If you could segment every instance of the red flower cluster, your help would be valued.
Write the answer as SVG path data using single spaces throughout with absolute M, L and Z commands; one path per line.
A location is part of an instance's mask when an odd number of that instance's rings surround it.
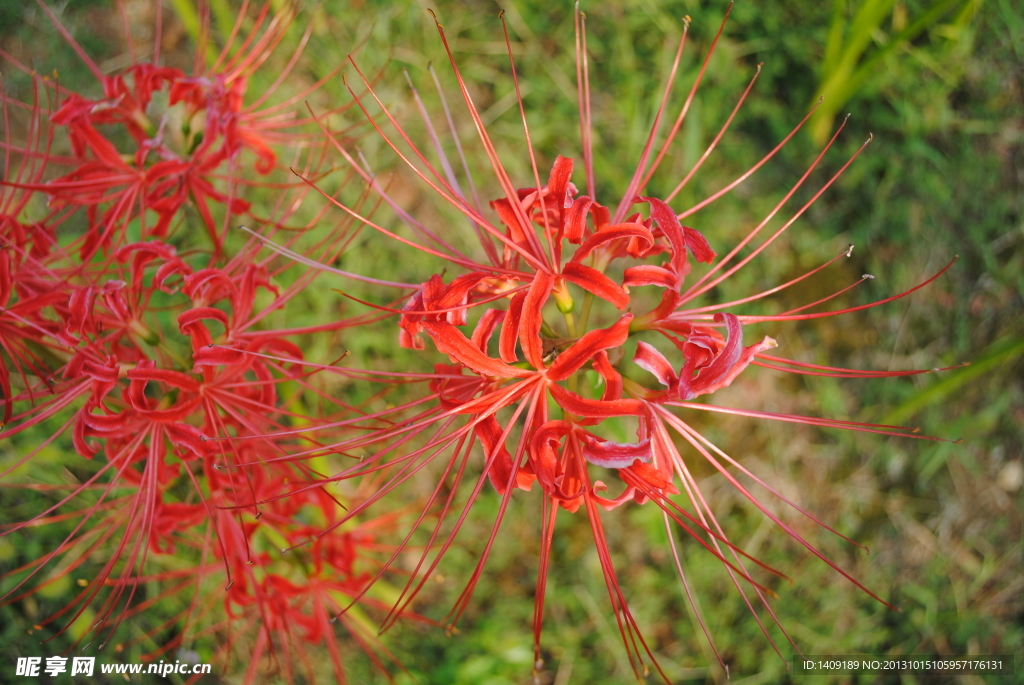
M 702 69 L 670 133 L 655 147 L 671 82 L 629 186 L 613 208 L 597 202 L 593 169 L 585 31 L 577 14 L 577 68 L 586 195 L 572 184 L 574 161 L 559 155 L 543 185 L 519 100 L 535 185 L 518 189 L 503 166 L 450 49 L 448 54 L 460 91 L 501 194 L 487 214 L 462 188 L 482 185 L 457 177 L 415 88 L 413 93 L 441 165 L 432 164 L 351 61 L 380 114 L 349 87 L 368 121 L 415 175 L 451 208 L 465 216 L 479 242 L 478 257 L 458 249 L 450 229 L 432 229 L 403 208 L 337 140 L 336 149 L 418 238 L 405 238 L 334 198 L 328 198 L 347 214 L 385 235 L 440 261 L 438 272 L 421 284 L 379 283 L 413 291 L 401 309 L 363 303 L 399 317 L 398 343 L 418 351 L 430 344 L 449 359 L 429 372 L 361 372 L 368 381 L 427 384 L 424 395 L 372 416 L 389 424 L 331 443 L 326 449 L 364 455 L 360 464 L 309 486 L 375 475 L 383 479 L 375 495 L 346 515 L 358 517 L 375 504 L 386 509 L 398 490 L 435 461 L 436 485 L 403 544 L 423 525 L 430 540 L 393 611 L 408 607 L 451 546 L 486 481 L 502 498 L 498 515 L 468 584 L 445 620 L 452 625 L 465 610 L 493 546 L 513 492 L 538 486 L 542 529 L 534 621 L 536 669 L 543 668 L 540 643 L 546 577 L 558 511 L 586 509 L 618 628 L 637 675 L 658 667 L 629 610 L 617 580 L 599 511 L 630 503 L 652 503 L 721 562 L 753 613 L 757 602 L 774 618 L 765 584 L 755 578 L 749 562 L 781 576 L 732 544 L 700 490 L 679 442 L 701 456 L 789 536 L 876 598 L 754 497 L 738 478 L 748 478 L 822 525 L 697 432 L 675 410 L 724 412 L 876 433 L 910 436 L 907 428 L 718 407 L 695 400 L 725 388 L 752 363 L 799 373 L 871 378 L 924 372 L 853 371 L 786 360 L 766 354 L 777 345 L 770 336 L 744 346 L 746 324 L 821 318 L 881 304 L 909 293 L 848 310 L 805 313 L 840 293 L 775 316 L 750 316 L 728 312 L 813 276 L 828 264 L 777 287 L 739 300 L 696 306 L 697 301 L 767 248 L 831 186 L 864 146 L 769 238 L 740 258 L 740 254 L 810 177 L 836 139 L 835 135 L 773 211 L 721 260 L 703 233 L 681 221 L 728 192 L 775 155 L 807 118 L 755 167 L 704 201 L 680 213 L 668 204 L 705 160 L 725 132 L 732 117 L 681 184 L 665 199 L 641 195 L 672 143 L 703 74 Z M 635 442 L 615 442 L 607 426 L 626 421 L 637 427 Z M 602 478 L 610 471 L 622 481 L 622 490 L 611 497 Z M 481 453 L 479 477 L 466 465 L 478 442 Z M 695 263 L 710 265 L 698 279 L 686 282 Z M 647 373 L 648 384 L 632 378 L 632 365 Z M 672 72 L 674 78 L 687 35 L 684 31 Z M 460 512 L 455 498 L 466 478 L 464 501 Z M 323 451 L 315 448 L 293 457 L 315 456 Z M 441 268 L 458 273 L 446 281 Z M 267 247 L 286 254 L 268 238 Z
M 353 321 L 284 329 L 268 326 L 268 319 L 311 283 L 313 275 L 258 255 L 259 242 L 245 236 L 230 259 L 225 256 L 226 227 L 250 211 L 240 192 L 277 169 L 277 147 L 294 140 L 313 150 L 306 171 L 315 170 L 317 146 L 289 109 L 306 91 L 273 105 L 263 105 L 291 70 L 258 99 L 246 100 L 246 84 L 280 41 L 295 14 L 289 7 L 275 15 L 269 2 L 254 16 L 240 14 L 250 37 L 211 60 L 200 50 L 192 73 L 159 65 L 159 55 L 112 75 L 102 73 L 43 2 L 39 5 L 95 76 L 102 94 L 91 98 L 32 72 L 4 52 L 7 62 L 32 77 L 35 99 L 29 104 L 4 95 L 4 178 L 0 200 L 0 440 L 37 442 L 4 471 L 5 487 L 42 507 L 26 520 L 3 523 L 0 535 L 24 534 L 42 525 L 61 523 L 70 531 L 50 552 L 5 574 L 4 602 L 18 601 L 46 586 L 78 577 L 79 590 L 72 601 L 36 626 L 56 637 L 74 625 L 100 647 L 115 637 L 118 624 L 168 595 L 192 595 L 186 610 L 145 637 L 149 659 L 188 645 L 204 633 L 218 638 L 221 661 L 232 665 L 240 649 L 248 661 L 246 682 L 254 682 L 271 657 L 288 675 L 310 667 L 305 645 L 327 645 L 338 682 L 345 678 L 332 618 L 365 589 L 373 573 L 377 533 L 394 515 L 347 525 L 345 531 L 321 539 L 315 532 L 336 523 L 347 505 L 324 488 L 302 489 L 296 486 L 318 476 L 309 465 L 283 459 L 318 420 L 330 421 L 336 404 L 312 377 L 318 370 L 305 364 L 295 336 L 341 329 Z M 52 445 L 70 445 L 85 462 L 71 470 L 83 476 L 63 486 L 31 469 Z M 355 234 L 345 224 L 318 245 L 320 257 L 332 259 Z M 347 614 L 342 624 L 380 666 L 373 637 Z M 277 185 L 288 207 L 297 207 L 309 189 L 296 182 Z M 286 227 L 292 208 L 260 222 L 273 230 Z M 24 139 L 18 142 L 12 120 L 26 115 Z M 312 539 L 316 541 L 290 557 L 285 552 Z M 148 582 L 160 582 L 158 596 L 147 595 Z
M 109 250 L 113 242 L 124 243 L 133 221 L 141 238 L 165 238 L 173 223 L 183 221 L 182 209 L 187 203 L 198 213 L 217 254 L 221 251 L 227 222 L 218 227 L 213 215 L 214 205 L 223 205 L 231 217 L 248 212 L 249 204 L 237 196 L 239 184 L 252 184 L 252 179 L 238 179 L 243 149 L 256 154 L 256 162 L 249 168 L 264 176 L 278 165 L 272 145 L 292 139 L 298 134 L 288 131 L 303 123 L 283 110 L 306 95 L 309 90 L 279 104 L 258 109 L 274 89 L 249 105 L 244 101 L 248 80 L 282 38 L 291 18 L 287 13 L 272 18 L 269 4 L 263 6 L 249 39 L 236 50 L 224 50 L 208 69 L 204 50 L 197 53 L 193 73 L 158 65 L 160 39 L 158 22 L 153 63 L 137 63 L 116 74 L 106 76 L 75 42 L 44 2 L 38 4 L 76 50 L 102 89 L 102 97 L 88 98 L 45 78 L 42 83 L 60 103 L 48 120 L 67 134 L 72 157 L 48 159 L 73 168 L 70 172 L 42 183 L 18 183 L 18 188 L 46 193 L 55 211 L 48 224 L 55 225 L 81 207 L 88 212 L 89 228 L 80 245 L 82 261 L 88 261 L 98 249 Z M 117 149 L 114 136 L 105 135 L 96 127 L 115 127 L 132 143 L 130 149 Z M 33 73 L 11 55 L 1 53 L 14 67 Z M 154 106 L 154 95 L 162 94 L 163 112 Z M 236 34 L 246 17 L 244 13 L 239 16 Z M 277 84 L 289 75 L 287 69 Z M 43 155 L 50 152 L 49 140 Z

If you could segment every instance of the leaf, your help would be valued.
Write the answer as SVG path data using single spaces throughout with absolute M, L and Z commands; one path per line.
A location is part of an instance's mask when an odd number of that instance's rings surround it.
M 968 16 L 964 11 L 976 4 L 974 0 L 939 0 L 927 11 L 868 55 L 867 59 L 862 59 L 892 6 L 894 0 L 864 0 L 847 32 L 845 45 L 840 50 L 839 43 L 843 36 L 841 12 L 843 3 L 837 2 L 822 65 L 821 83 L 813 99 L 824 98 L 809 122 L 809 130 L 815 143 L 820 145 L 826 141 L 832 129 L 835 116 L 878 71 L 879 62 L 895 51 L 904 47 L 937 21 L 953 6 L 959 7 L 958 21 Z
M 929 406 L 939 403 L 965 385 L 1011 362 L 1024 352 L 1024 337 L 1006 337 L 992 343 L 982 354 L 980 358 L 969 366 L 950 372 L 941 380 L 933 384 L 884 416 L 880 423 L 900 425 L 917 412 Z

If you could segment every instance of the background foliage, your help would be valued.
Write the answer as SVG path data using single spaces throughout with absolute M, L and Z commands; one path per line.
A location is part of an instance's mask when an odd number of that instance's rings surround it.
M 959 254 L 957 265 L 934 285 L 898 303 L 811 325 L 772 328 L 784 356 L 856 368 L 929 368 L 970 361 L 970 367 L 941 374 L 874 382 L 786 376 L 765 369 L 750 370 L 716 401 L 733 406 L 918 425 L 925 434 L 964 439 L 960 444 L 915 442 L 740 420 L 694 421 L 704 433 L 792 498 L 871 549 L 865 554 L 778 510 L 864 583 L 903 610 L 894 613 L 867 597 L 779 533 L 716 475 L 694 463 L 722 523 L 741 547 L 791 575 L 774 607 L 804 654 L 1014 654 L 1024 668 L 1024 543 L 1022 539 L 1024 216 L 1024 13 L 1008 0 L 919 2 L 898 0 L 820 3 L 776 0 L 736 5 L 680 140 L 650 189 L 668 191 L 703 152 L 760 61 L 761 79 L 733 127 L 677 206 L 699 199 L 771 150 L 822 93 L 828 97 L 814 120 L 763 172 L 692 220 L 720 252 L 750 230 L 804 170 L 839 115 L 853 113 L 820 178 L 835 171 L 871 131 L 875 140 L 835 187 L 749 273 L 714 295 L 725 297 L 789 279 L 854 243 L 856 250 L 827 283 L 780 297 L 778 307 L 805 302 L 871 272 L 876 278 L 844 301 L 849 306 L 907 289 Z M 692 15 L 692 38 L 672 103 L 681 103 L 726 7 L 721 3 L 610 0 L 588 7 L 599 193 L 624 188 L 653 116 L 684 14 Z M 539 524 L 526 497 L 513 504 L 496 554 L 456 637 L 425 627 L 399 626 L 385 638 L 418 683 L 528 683 L 532 659 L 529 630 Z M 421 134 L 402 70 L 406 69 L 436 113 L 426 66 L 447 64 L 425 3 L 353 2 L 306 6 L 291 33 L 296 44 L 308 21 L 315 27 L 302 78 L 315 81 L 353 50 L 367 74 L 380 71 L 380 97 Z M 564 516 L 549 582 L 547 683 L 616 683 L 631 677 L 583 518 Z M 678 682 L 711 682 L 723 679 L 679 589 L 656 509 L 623 506 L 605 519 L 621 582 L 669 675 Z M 579 158 L 571 3 L 519 2 L 505 6 L 535 145 L 545 168 L 557 153 Z M 514 179 L 531 185 L 496 7 L 490 2 L 440 2 L 435 7 Z M 789 677 L 716 561 L 683 543 L 687 569 L 734 682 L 787 682 Z M 81 65 L 35 9 L 16 3 L 3 5 L 3 48 L 70 82 Z M 105 69 L 124 64 L 118 24 L 106 0 L 67 2 L 61 17 Z M 458 548 L 445 563 L 423 612 L 439 618 L 458 595 L 479 551 L 474 542 L 489 529 L 497 502 L 482 498 Z M 353 365 L 422 364 L 396 347 L 393 321 L 334 340 L 310 340 L 308 359 L 331 359 L 334 344 L 353 350 Z M 63 603 L 56 589 L 38 599 L 0 607 L 0 651 L 5 675 L 15 655 L 41 652 L 30 625 Z M 342 266 L 384 277 L 433 272 L 415 256 L 366 232 L 342 259 Z M 166 5 L 168 59 L 187 56 L 195 33 L 195 6 L 176 0 Z M 299 322 L 349 311 L 325 278 L 286 314 Z M 407 173 L 388 177 L 406 206 L 438 222 L 448 217 Z M 60 540 L 59 531 L 43 529 L 22 549 L 0 538 L 0 571 L 12 568 Z M 395 161 L 365 124 L 358 145 L 375 169 L 386 170 Z M 310 105 L 323 109 L 351 98 L 338 78 L 316 93 Z M 381 681 L 356 648 L 351 650 L 353 682 Z M 231 24 L 235 3 L 213 2 L 214 27 Z M 2 521 L 20 520 L 22 506 L 2 490 Z M 151 2 L 126 3 L 141 28 L 153 19 Z M 361 399 L 369 390 L 346 384 L 336 390 Z M 0 445 L 0 462 L 14 459 L 18 445 Z M 793 652 L 776 630 L 772 633 L 787 658 Z M 461 118 L 465 140 L 473 134 L 467 117 Z M 439 68 L 452 97 L 453 80 Z

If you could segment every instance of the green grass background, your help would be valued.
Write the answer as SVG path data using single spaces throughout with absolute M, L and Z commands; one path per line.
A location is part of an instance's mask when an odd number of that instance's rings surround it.
M 776 144 L 824 91 L 823 111 L 769 165 L 733 193 L 691 219 L 720 254 L 747 233 L 809 165 L 825 132 L 850 111 L 846 131 L 814 177 L 820 184 L 871 132 L 875 139 L 840 181 L 763 256 L 712 295 L 729 298 L 786 281 L 855 243 L 856 252 L 828 275 L 744 312 L 780 311 L 813 300 L 871 272 L 876 278 L 837 302 L 852 306 L 908 289 L 959 255 L 954 267 L 931 287 L 884 307 L 816 323 L 760 326 L 749 336 L 775 336 L 782 356 L 857 368 L 930 368 L 971 361 L 964 369 L 906 379 L 864 381 L 795 377 L 755 368 L 714 397 L 717 404 L 921 426 L 923 434 L 962 439 L 960 444 L 921 442 L 736 419 L 692 417 L 703 433 L 789 496 L 871 550 L 864 554 L 779 506 L 771 505 L 845 568 L 901 611 L 892 612 L 862 593 L 771 525 L 694 454 L 692 465 L 717 515 L 737 544 L 790 575 L 773 606 L 803 654 L 1012 654 L 1024 674 L 1021 459 L 1024 454 L 1022 384 L 1024 265 L 1024 12 L 1009 2 L 773 2 L 737 3 L 679 139 L 649 190 L 657 196 L 672 188 L 712 139 L 759 62 L 765 63 L 755 91 L 712 157 L 674 206 L 681 209 L 741 173 Z M 588 16 L 599 198 L 619 199 L 654 116 L 684 13 L 692 16 L 691 37 L 668 112 L 674 117 L 726 8 L 722 2 L 613 1 L 583 4 Z M 383 638 L 412 675 L 396 675 L 400 683 L 527 683 L 532 665 L 530 621 L 539 532 L 535 493 L 515 499 L 476 598 L 454 637 L 428 627 L 400 626 Z M 315 31 L 288 93 L 339 65 L 352 49 L 367 73 L 380 73 L 379 93 L 420 142 L 425 140 L 401 71 L 406 68 L 437 115 L 426 65 L 437 65 L 467 141 L 472 137 L 426 4 L 413 2 L 330 2 L 306 5 L 285 42 L 294 46 L 310 21 Z M 549 582 L 543 683 L 619 683 L 633 679 L 610 610 L 585 517 L 561 515 Z M 641 626 L 673 682 L 719 682 L 724 679 L 685 602 L 656 508 L 622 507 L 604 518 L 620 581 Z M 505 5 L 534 144 L 544 173 L 557 153 L 579 159 L 571 3 L 519 2 Z M 488 1 L 433 4 L 515 183 L 532 186 L 496 6 Z M 682 539 L 687 574 L 734 683 L 826 682 L 788 674 L 716 561 Z M 38 10 L 16 3 L 3 5 L 4 49 L 30 56 L 41 74 L 57 68 L 66 84 L 88 78 Z M 496 498 L 485 494 L 420 611 L 442 617 L 472 570 L 496 510 Z M 330 359 L 332 345 L 353 350 L 352 363 L 387 368 L 423 367 L 426 359 L 397 350 L 394 321 L 306 343 L 309 359 Z M 29 626 L 64 602 L 57 591 L 0 609 L 0 682 L 14 682 L 13 657 L 60 650 L 39 645 Z M 108 2 L 68 2 L 62 18 L 106 70 L 126 65 L 119 23 Z M 381 277 L 427 278 L 439 265 L 364 231 L 340 264 Z M 357 311 L 329 290 L 346 285 L 324 277 L 286 312 L 292 325 Z M 404 205 L 437 225 L 457 222 L 409 173 L 398 170 L 389 179 Z M 168 61 L 187 62 L 194 33 L 188 0 L 166 3 Z M 63 536 L 46 528 L 15 544 L 0 540 L 0 569 L 39 555 Z M 355 144 L 381 172 L 396 167 L 393 153 L 363 124 Z M 356 647 L 346 649 L 352 682 L 384 682 Z M 351 100 L 339 78 L 309 99 L 320 110 Z M 261 93 L 291 52 L 285 43 L 249 87 Z M 213 3 L 215 42 L 224 38 L 235 3 Z M 483 199 L 497 195 L 477 149 L 473 161 Z M 27 507 L 2 490 L 2 520 L 19 520 Z M 850 676 L 832 682 L 939 682 L 912 677 Z M 153 11 L 149 2 L 130 2 L 141 37 Z M 10 461 L 25 445 L 0 445 L 0 459 Z M 331 121 L 336 127 L 361 121 L 351 110 Z M 368 390 L 345 384 L 337 390 L 356 400 Z M 787 657 L 794 652 L 776 628 L 769 631 Z M 236 682 L 242 668 L 207 681 Z M 963 676 L 947 682 L 978 683 L 999 679 Z M 345 177 L 340 170 L 323 181 L 329 187 Z M 67 457 L 50 453 L 39 468 Z M 802 190 L 787 210 L 810 197 Z

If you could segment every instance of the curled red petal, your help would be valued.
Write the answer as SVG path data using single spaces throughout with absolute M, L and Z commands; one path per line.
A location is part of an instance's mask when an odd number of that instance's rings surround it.
M 681 381 L 680 394 L 688 399 L 707 393 L 712 386 L 719 387 L 719 383 L 739 360 L 742 353 L 742 326 L 738 318 L 731 314 L 716 314 L 715 320 L 720 322 L 724 320 L 728 333 L 728 338 L 726 344 L 708 366 L 701 370 L 697 378 L 690 378 L 685 369 Z M 687 359 L 687 368 L 693 369 L 693 360 Z
M 221 366 L 219 365 L 231 366 L 245 361 L 245 354 L 240 350 L 225 347 L 217 345 L 208 344 L 193 351 L 193 363 L 194 367 L 210 366 Z
M 403 314 L 399 320 L 399 343 L 402 348 L 420 350 L 424 349 L 424 341 L 419 334 L 422 330 L 422 315 Z M 402 311 L 425 311 L 423 301 L 423 288 L 411 295 Z
M 569 262 L 563 267 L 562 278 L 592 293 L 598 297 L 610 303 L 618 309 L 623 310 L 628 306 L 630 301 L 629 294 L 609 277 L 597 270 L 576 262 Z
M 120 368 L 117 358 L 112 356 L 108 356 L 104 364 L 77 355 L 69 365 L 75 371 L 66 377 L 73 377 L 79 373 L 86 375 L 98 384 L 111 387 L 119 380 Z
M 526 243 L 526 235 L 525 231 L 529 229 L 522 226 L 518 217 L 507 198 L 500 198 L 490 202 L 491 206 L 498 215 L 499 219 L 509 230 L 509 234 L 513 242 L 521 245 Z
M 556 402 L 563 410 L 576 415 L 589 418 L 607 418 L 619 416 L 644 416 L 646 412 L 643 401 L 633 399 L 601 400 L 586 399 L 555 384 L 551 384 L 548 389 Z
M 185 278 L 183 289 L 184 294 L 195 301 L 201 306 L 226 298 L 234 299 L 237 289 L 233 281 L 221 269 L 207 268 L 196 272 Z
M 80 414 L 79 419 L 81 423 L 89 429 L 92 434 L 115 433 L 124 429 L 127 425 L 128 414 L 124 412 L 120 412 L 113 414 L 93 414 L 87 406 Z
M 723 349 L 726 343 L 723 335 L 716 329 L 701 324 L 691 325 L 688 332 L 684 331 L 680 334 L 685 336 L 685 340 L 679 348 L 683 353 L 687 366 L 691 373 L 698 371 L 709 365 Z M 671 341 L 672 337 L 666 335 Z
M 67 318 L 65 331 L 67 335 L 95 333 L 97 329 L 93 315 L 93 310 L 98 294 L 93 286 L 73 290 L 69 298 L 68 307 L 69 314 Z
M 670 270 L 663 267 L 652 265 L 640 265 L 631 267 L 627 267 L 624 271 L 623 288 L 652 285 L 672 289 L 678 288 L 680 284 L 677 274 Z
M 627 484 L 637 488 L 642 491 L 653 489 L 661 491 L 667 494 L 677 494 L 678 490 L 672 485 L 671 478 L 650 463 L 646 463 L 638 459 L 628 466 L 620 470 L 620 475 Z M 640 486 L 641 481 L 645 487 Z
M 518 361 L 516 353 L 516 346 L 523 306 L 527 295 L 527 291 L 520 291 L 512 297 L 499 337 L 499 356 L 505 363 L 512 363 Z
M 580 262 L 588 256 L 597 248 L 611 241 L 624 238 L 635 238 L 640 243 L 642 252 L 648 250 L 654 243 L 653 235 L 647 227 L 639 223 L 623 223 L 608 226 L 590 235 L 576 251 L 571 261 Z
M 607 352 L 603 350 L 596 353 L 591 360 L 592 368 L 603 378 L 604 386 L 601 399 L 605 401 L 617 400 L 621 398 L 624 386 L 622 376 L 610 362 Z M 594 425 L 601 422 L 602 418 L 581 418 L 576 420 L 578 425 Z
M 623 382 L 622 377 L 610 362 L 606 352 L 602 351 L 593 356 L 592 365 L 594 369 L 603 379 L 605 383 L 605 388 L 601 398 L 605 401 L 619 399 L 621 396 L 623 388 Z
M 558 488 L 556 481 L 559 473 L 558 455 L 560 451 L 562 438 L 570 432 L 572 428 L 565 420 L 550 420 L 533 432 L 529 447 L 530 462 L 538 480 L 546 493 L 551 494 Z
M 673 265 L 681 271 L 683 267 L 682 263 L 685 258 L 684 248 L 689 249 L 698 262 L 709 263 L 714 260 L 716 254 L 710 247 L 709 243 L 699 231 L 689 227 L 683 227 L 679 222 L 674 211 L 664 202 L 657 198 L 639 197 L 635 200 L 648 203 L 651 208 L 651 214 L 661 229 L 665 233 L 673 247 Z
M 687 226 L 683 226 L 686 244 L 698 262 L 705 263 L 711 263 L 717 255 L 712 249 L 703 234 L 695 229 Z
M 211 307 L 195 307 L 184 312 L 178 316 L 179 329 L 185 334 L 187 327 L 201 320 L 216 320 L 228 328 L 229 322 L 227 314 L 221 310 Z
M 277 161 L 276 155 L 271 147 L 260 137 L 248 131 L 240 131 L 239 137 L 242 143 L 256 154 L 258 159 L 254 167 L 259 174 L 266 175 L 273 171 Z
M 742 327 L 737 317 L 729 314 L 715 316 L 719 320 L 725 319 L 728 329 L 728 339 L 725 346 L 716 358 L 691 381 L 685 395 L 680 387 L 680 396 L 687 401 L 702 394 L 712 393 L 728 385 L 752 362 L 755 354 L 777 346 L 775 340 L 767 336 L 754 345 L 742 348 Z
M 452 357 L 479 374 L 499 378 L 517 377 L 521 378 L 530 376 L 533 372 L 508 365 L 501 361 L 489 357 L 453 325 L 443 322 L 423 322 L 423 327 L 430 336 L 438 349 Z
M 597 329 L 589 331 L 556 358 L 546 373 L 549 380 L 556 381 L 565 380 L 595 356 L 598 352 L 608 349 L 618 347 L 625 343 L 629 333 L 629 326 L 633 318 L 631 314 L 627 313 L 621 317 L 619 321 L 605 329 Z
M 129 380 L 142 382 L 157 381 L 190 392 L 198 392 L 201 386 L 195 379 L 182 372 L 148 366 L 139 365 L 138 367 L 128 370 L 126 374 Z
M 535 277 L 523 303 L 521 318 L 519 325 L 519 340 L 526 360 L 538 370 L 545 369 L 543 345 L 540 332 L 543 321 L 542 310 L 544 304 L 550 296 L 554 283 L 554 276 L 547 272 L 538 272 Z
M 99 452 L 100 448 L 97 444 L 88 442 L 86 433 L 87 425 L 83 420 L 75 421 L 72 433 L 73 444 L 77 453 L 81 456 L 87 459 L 91 459 Z
M 137 285 L 141 282 L 144 269 L 148 262 L 158 258 L 171 259 L 175 257 L 173 248 L 156 241 L 152 243 L 132 243 L 117 250 L 114 255 L 115 260 L 122 263 L 127 262 L 130 256 L 134 255 L 131 270 L 133 283 Z
M 653 455 L 650 438 L 634 443 L 619 443 L 601 440 L 586 433 L 583 440 L 583 456 L 590 463 L 607 468 L 620 469 L 630 466 L 637 460 L 644 462 L 650 461 Z
M 586 219 L 592 205 L 594 205 L 594 201 L 588 197 L 583 196 L 576 199 L 570 208 L 565 212 L 564 229 L 564 237 L 570 242 L 574 244 L 581 244 L 586 228 Z
M 597 504 L 606 510 L 612 510 L 625 503 L 636 499 L 636 489 L 632 486 L 627 486 L 619 496 L 611 499 L 603 497 L 597 494 L 608 489 L 606 484 L 599 480 L 595 481 L 591 491 L 591 496 Z
M 638 345 L 634 358 L 635 363 L 655 376 L 659 382 L 671 390 L 675 389 L 679 382 L 679 378 L 672 366 L 660 351 L 642 340 Z
M 556 204 L 554 208 L 558 213 L 560 218 L 563 214 L 570 180 L 573 170 L 573 159 L 558 155 L 551 170 L 548 183 L 548 191 L 552 198 Z
M 488 309 L 481 317 L 474 329 L 471 339 L 473 343 L 482 351 L 486 353 L 489 341 L 496 327 L 505 319 L 506 314 L 505 310 Z
M 447 285 L 436 274 L 423 288 L 423 311 L 451 309 L 440 316 L 445 320 L 457 326 L 466 325 L 466 309 L 453 309 L 467 304 L 469 292 L 488 276 L 484 272 L 475 272 L 460 276 Z
M 165 426 L 168 437 L 173 444 L 185 447 L 187 451 L 192 453 L 192 458 L 200 458 L 206 455 L 210 452 L 209 445 L 203 438 L 199 430 L 190 425 L 179 423 L 172 423 Z

